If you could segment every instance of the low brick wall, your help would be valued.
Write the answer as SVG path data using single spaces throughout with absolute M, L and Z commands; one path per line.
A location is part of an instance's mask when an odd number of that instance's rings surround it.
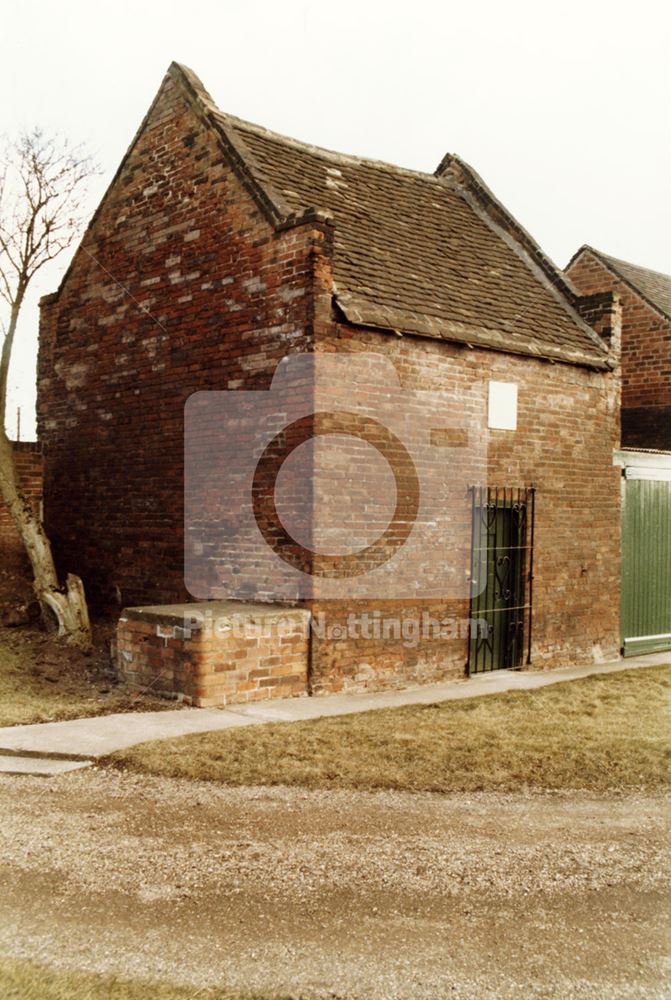
M 198 707 L 208 707 L 308 694 L 308 672 L 309 612 L 303 609 L 283 608 L 232 602 L 201 603 L 125 609 L 117 626 L 116 659 L 121 677 L 134 688 L 170 695 Z

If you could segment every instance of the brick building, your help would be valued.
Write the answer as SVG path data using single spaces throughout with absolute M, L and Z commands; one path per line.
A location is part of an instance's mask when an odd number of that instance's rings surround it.
M 264 668 L 296 675 L 296 655 L 305 657 L 302 686 L 314 692 L 392 686 L 462 675 L 467 661 L 471 670 L 524 665 L 551 666 L 616 656 L 619 649 L 619 477 L 612 458 L 619 441 L 619 307 L 613 293 L 579 295 L 469 167 L 449 154 L 431 175 L 313 148 L 221 113 L 193 73 L 173 63 L 108 190 L 57 293 L 42 300 L 38 392 L 39 435 L 44 449 L 46 525 L 59 560 L 81 575 L 96 609 L 210 598 L 305 605 L 322 625 L 287 665 L 265 648 Z M 460 544 L 395 549 L 400 539 L 381 529 L 382 542 L 396 552 L 369 590 L 337 590 L 338 558 L 283 534 L 265 483 L 238 483 L 239 492 L 223 503 L 203 493 L 204 520 L 226 525 L 236 545 L 219 562 L 195 559 L 184 584 L 185 559 L 209 545 L 184 529 L 184 425 L 194 392 L 268 390 L 288 357 L 352 364 L 354 386 L 316 376 L 306 388 L 318 417 L 285 435 L 275 471 L 296 445 L 327 432 L 338 437 L 340 449 L 306 518 L 316 532 L 341 509 L 366 509 L 360 494 L 383 495 L 389 481 L 341 415 L 347 398 L 373 429 L 369 442 L 393 462 L 398 438 L 380 429 L 384 399 L 375 364 L 395 373 L 400 391 L 442 393 L 456 418 L 435 440 L 429 472 L 439 483 L 433 529 L 445 522 Z M 253 490 L 257 525 L 278 536 L 283 563 L 310 585 L 294 593 L 264 588 L 265 562 L 255 581 L 246 547 L 253 541 L 240 510 L 245 489 Z M 130 612 L 120 642 L 129 663 L 145 643 L 147 671 L 155 658 L 181 656 L 174 618 L 162 629 L 160 612 Z M 354 611 L 401 624 L 429 611 L 433 623 L 486 618 L 493 627 L 486 636 L 425 631 L 408 639 L 373 628 L 341 634 L 340 625 Z M 193 701 L 203 704 L 263 695 L 259 684 L 274 685 L 253 662 L 259 651 L 229 647 L 230 659 L 248 664 L 244 675 L 225 659 L 217 667 L 230 681 L 194 688 Z M 408 477 L 397 476 L 392 521 L 400 533 L 415 515 Z M 443 559 L 463 587 L 420 592 Z M 369 568 L 380 547 L 362 532 L 359 571 Z M 445 461 L 466 435 L 472 445 L 467 462 Z M 242 449 L 249 429 L 243 415 L 227 437 Z M 418 581 L 415 590 L 394 585 L 400 579 Z M 328 479 L 339 462 L 348 474 Z
M 583 294 L 612 291 L 620 297 L 622 309 L 622 337 L 621 360 L 622 396 L 622 443 L 624 447 L 671 450 L 671 277 L 612 257 L 588 246 L 582 246 L 567 265 L 566 274 Z
M 622 542 L 621 631 L 622 650 L 625 656 L 671 649 L 671 277 L 615 258 L 585 245 L 578 250 L 567 267 L 567 273 L 576 287 L 585 294 L 608 291 L 618 295 L 622 310 L 621 357 L 622 404 L 621 425 L 621 449 L 615 458 L 622 471 Z

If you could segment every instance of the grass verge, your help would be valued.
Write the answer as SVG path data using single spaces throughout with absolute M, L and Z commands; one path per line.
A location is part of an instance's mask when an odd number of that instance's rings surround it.
M 182 987 L 166 983 L 130 980 L 107 975 L 50 969 L 46 966 L 22 960 L 0 959 L 0 994 L 4 1000 L 85 1000 L 197 1000 L 273 1000 L 270 996 L 212 988 L 198 989 L 192 986 Z
M 94 648 L 88 656 L 66 645 L 55 637 L 33 628 L 0 628 L 0 726 L 9 726 L 141 710 L 160 710 L 179 707 L 173 702 L 139 695 L 120 685 L 111 683 L 107 674 L 109 666 L 109 628 L 100 627 L 94 631 Z
M 106 759 L 113 766 L 155 775 L 206 780 L 233 785 L 296 785 L 314 788 L 389 789 L 442 792 L 569 788 L 602 791 L 617 789 L 663 789 L 671 784 L 671 665 L 594 676 L 537 689 L 427 705 L 375 711 L 307 722 L 271 724 L 144 743 Z

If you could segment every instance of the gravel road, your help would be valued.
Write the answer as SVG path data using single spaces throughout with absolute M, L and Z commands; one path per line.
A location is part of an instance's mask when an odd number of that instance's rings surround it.
M 58 965 L 192 984 L 195 989 L 212 983 L 295 997 L 364 1000 L 527 998 L 671 998 L 669 797 L 560 795 L 412 795 L 396 793 L 314 792 L 283 788 L 234 789 L 92 769 L 52 780 L 5 776 L 0 779 L 0 882 L 0 952 Z

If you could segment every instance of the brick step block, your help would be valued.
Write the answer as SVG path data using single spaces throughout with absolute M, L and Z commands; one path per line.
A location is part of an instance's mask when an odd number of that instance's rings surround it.
M 307 694 L 310 614 L 306 609 L 267 604 L 254 604 L 237 601 L 222 601 L 126 608 L 120 617 L 117 628 L 115 656 L 120 675 L 131 687 L 176 698 L 197 707 L 212 707 Z

